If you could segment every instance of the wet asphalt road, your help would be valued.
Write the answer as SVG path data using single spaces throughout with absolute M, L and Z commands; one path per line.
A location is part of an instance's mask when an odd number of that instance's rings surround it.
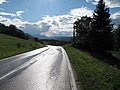
M 69 70 L 68 67 L 68 61 L 67 63 L 65 52 L 63 48 L 58 46 L 50 46 L 43 48 L 39 49 L 26 53 L 9 58 L 5 59 L 0 61 L 0 90 L 73 90 L 71 87 Z

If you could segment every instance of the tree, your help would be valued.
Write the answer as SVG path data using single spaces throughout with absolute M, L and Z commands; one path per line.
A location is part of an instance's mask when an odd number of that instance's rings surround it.
M 8 34 L 12 36 L 16 36 L 17 34 L 17 27 L 16 26 L 11 24 L 10 26 L 9 24 L 9 29 Z
M 75 43 L 77 46 L 78 47 L 83 48 L 87 47 L 86 46 L 87 41 L 86 43 L 87 39 L 89 30 L 90 32 L 91 26 L 91 18 L 86 16 L 82 16 L 84 17 L 81 17 L 81 19 L 78 19 L 78 20 L 74 22 L 74 28 L 73 35 L 73 39 Z
M 117 26 L 119 27 L 115 30 L 114 34 L 115 46 L 115 50 L 119 50 L 120 48 L 120 25 Z
M 112 36 L 113 24 L 112 26 L 109 12 L 109 8 L 106 8 L 105 6 L 105 2 L 103 0 L 99 0 L 98 5 L 97 3 L 96 9 L 93 15 L 92 24 L 91 28 L 92 26 L 92 28 L 89 33 L 89 40 L 90 48 L 91 46 L 93 50 L 102 51 L 104 51 L 113 49 L 113 34 Z
M 6 26 L 4 24 L 0 23 L 0 33 L 6 34 L 12 36 L 24 39 L 29 39 L 29 35 L 23 32 L 23 31 L 19 29 L 18 30 L 16 26 L 11 24 L 12 25 Z
M 79 41 L 77 40 L 79 35 L 78 36 L 79 26 L 79 19 L 76 21 L 75 21 L 73 25 L 74 25 L 73 28 L 73 45 L 76 46 L 76 43 Z
M 36 37 L 35 36 L 34 41 L 38 42 L 40 40 Z
M 5 34 L 6 33 L 8 29 L 4 24 L 0 23 L 0 33 L 4 33 Z

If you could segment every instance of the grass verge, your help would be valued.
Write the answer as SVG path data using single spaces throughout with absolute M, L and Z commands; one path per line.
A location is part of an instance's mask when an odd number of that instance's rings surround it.
M 83 89 L 84 90 L 120 90 L 120 70 L 116 69 L 116 68 L 106 64 L 99 60 L 91 56 L 88 52 L 84 52 L 72 47 L 71 45 L 68 45 L 64 46 L 64 48 L 66 51 L 69 57 L 71 64 L 73 67 L 77 75 L 77 80 L 75 81 L 79 82 L 79 80 Z M 76 83 L 78 84 L 80 83 Z M 76 85 L 78 86 L 80 85 Z
M 15 55 L 25 52 L 36 49 L 42 47 L 44 46 L 40 43 L 28 40 L 26 40 L 14 37 L 8 36 L 9 35 L 0 34 L 0 59 Z

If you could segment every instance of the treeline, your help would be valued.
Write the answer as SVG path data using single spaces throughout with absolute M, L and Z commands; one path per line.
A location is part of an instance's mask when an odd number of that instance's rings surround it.
M 117 29 L 114 29 L 113 26 L 111 18 L 110 17 L 109 10 L 110 9 L 105 7 L 105 2 L 103 0 L 99 0 L 98 5 L 97 3 L 96 9 L 93 14 L 93 15 L 92 19 L 91 17 L 84 16 L 74 22 L 73 33 L 73 43 L 72 41 L 73 46 L 80 49 L 89 51 L 92 54 L 94 54 L 94 56 L 103 60 L 107 63 L 117 67 L 118 68 L 120 68 L 120 60 L 111 55 L 113 54 L 109 52 L 112 51 L 116 50 L 120 52 L 120 24 Z
M 48 39 L 42 39 L 38 40 L 39 42 L 45 45 L 51 45 L 58 46 L 62 46 L 66 44 L 71 43 L 70 41 L 65 41 L 50 39 L 52 40 Z
M 73 45 L 78 48 L 80 48 L 88 50 L 103 52 L 105 51 L 118 50 L 120 49 L 120 26 L 119 24 L 118 29 L 114 30 L 113 28 L 113 24 L 111 24 L 112 20 L 110 19 L 109 8 L 107 8 L 106 9 L 105 4 L 103 0 L 101 0 L 98 2 L 98 6 L 97 4 L 96 9 L 94 13 L 92 18 L 90 17 L 84 16 L 80 18 L 82 19 L 78 19 L 78 20 L 74 22 L 73 41 Z
M 10 24 L 12 25 L 6 26 L 4 24 L 0 23 L 0 33 L 1 33 L 15 37 L 21 38 L 24 39 L 29 39 L 29 35 L 25 33 L 21 30 L 16 27 L 17 26 Z

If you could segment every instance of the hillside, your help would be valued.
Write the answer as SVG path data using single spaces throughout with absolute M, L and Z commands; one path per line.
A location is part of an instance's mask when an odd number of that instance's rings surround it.
M 71 64 L 72 65 L 74 70 L 75 70 L 76 76 L 76 80 L 78 88 L 80 85 L 83 89 L 84 90 L 120 90 L 120 70 L 114 67 L 107 64 L 106 64 L 99 59 L 94 57 L 88 52 L 82 51 L 71 46 L 71 45 L 68 45 L 64 46 L 64 47 L 68 54 Z
M 0 59 L 14 55 L 22 53 L 28 51 L 33 50 L 39 48 L 44 46 L 40 43 L 34 42 L 35 41 L 26 40 L 14 37 L 2 34 L 0 34 Z

